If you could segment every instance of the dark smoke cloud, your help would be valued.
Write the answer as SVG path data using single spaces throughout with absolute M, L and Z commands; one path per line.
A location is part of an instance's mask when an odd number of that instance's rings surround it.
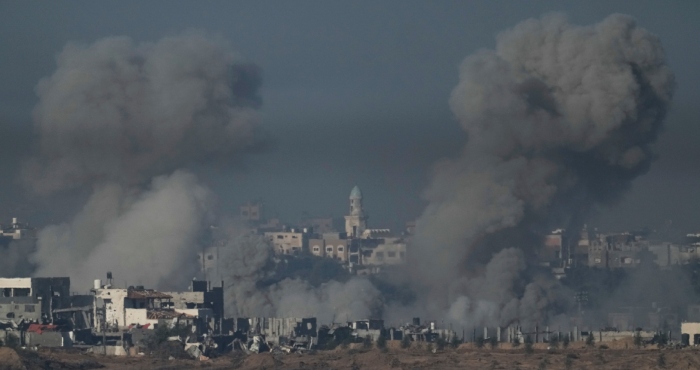
M 258 68 L 249 64 L 240 64 L 226 41 L 198 32 L 190 32 L 179 36 L 165 38 L 155 43 L 137 44 L 127 37 L 106 38 L 89 45 L 68 44 L 57 58 L 57 70 L 38 84 L 37 91 L 40 101 L 34 111 L 35 128 L 39 134 L 38 155 L 26 164 L 23 174 L 25 181 L 37 192 L 48 193 L 97 182 L 116 182 L 129 185 L 147 182 L 155 174 L 163 174 L 193 162 L 199 162 L 216 157 L 229 157 L 258 145 L 258 116 L 254 109 L 260 105 L 258 90 L 261 80 Z
M 465 323 L 503 325 L 514 319 L 529 322 L 541 322 L 568 303 L 547 280 L 535 279 L 515 286 L 535 244 L 525 238 L 504 238 L 503 235 L 528 235 L 555 225 L 576 228 L 592 204 L 616 201 L 630 185 L 631 180 L 647 171 L 654 157 L 653 146 L 672 97 L 674 78 L 666 64 L 660 41 L 627 16 L 613 15 L 592 26 L 574 26 L 563 15 L 555 14 L 525 21 L 498 35 L 495 50 L 482 50 L 465 59 L 460 69 L 460 80 L 451 97 L 449 104 L 469 137 L 461 155 L 435 165 L 433 181 L 425 193 L 429 204 L 417 223 L 417 233 L 412 252 L 421 285 L 429 289 L 440 307 L 447 308 L 453 320 Z M 467 267 L 494 255 L 481 276 L 468 276 Z M 517 247 L 526 253 L 515 251 L 506 247 Z
M 35 251 L 30 259 L 36 266 L 35 276 L 71 276 L 77 289 L 88 287 L 92 279 L 102 277 L 106 271 L 113 271 L 118 282 L 180 289 L 197 273 L 196 259 L 204 232 L 216 220 L 214 195 L 188 170 L 193 164 L 236 161 L 244 153 L 259 147 L 263 138 L 256 109 L 262 103 L 258 91 L 262 81 L 257 66 L 240 62 L 226 41 L 200 32 L 193 31 L 149 43 L 136 43 L 126 37 L 105 38 L 89 45 L 68 44 L 58 56 L 56 71 L 37 86 L 39 102 L 33 112 L 37 136 L 37 154 L 24 165 L 23 179 L 36 193 L 57 197 L 60 191 L 74 188 L 92 191 L 85 205 L 70 221 L 49 226 L 39 231 Z

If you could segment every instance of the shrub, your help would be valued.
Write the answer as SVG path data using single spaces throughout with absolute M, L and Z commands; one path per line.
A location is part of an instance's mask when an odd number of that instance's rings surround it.
M 478 337 L 474 343 L 477 348 L 482 348 L 484 346 L 485 342 L 484 338 L 482 337 Z
M 666 366 L 666 362 L 665 355 L 662 353 L 660 353 L 657 361 L 657 365 L 661 368 L 663 368 Z
M 453 336 L 453 337 L 450 343 L 450 346 L 454 349 L 458 348 L 461 343 L 461 340 L 458 339 L 457 336 Z
M 569 335 L 565 336 L 562 342 L 562 346 L 564 349 L 568 348 L 568 347 L 570 343 L 569 336 L 567 336 Z
M 558 336 L 554 336 L 549 338 L 549 345 L 550 347 L 555 349 L 559 347 L 559 340 Z
M 572 368 L 573 364 L 573 358 L 567 356 L 566 360 L 565 361 L 565 368 L 566 370 L 570 370 Z

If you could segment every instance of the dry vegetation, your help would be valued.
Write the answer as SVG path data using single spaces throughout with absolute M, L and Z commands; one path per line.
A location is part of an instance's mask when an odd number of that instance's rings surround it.
M 637 349 L 628 342 L 620 342 L 609 345 L 607 349 L 585 347 L 582 343 L 565 349 L 547 350 L 545 344 L 537 344 L 530 355 L 522 348 L 513 348 L 508 344 L 495 349 L 486 347 L 478 349 L 467 343 L 457 348 L 432 353 L 432 348 L 426 344 L 418 345 L 414 343 L 409 349 L 401 349 L 398 342 L 389 342 L 387 350 L 364 349 L 359 345 L 352 345 L 348 348 L 304 354 L 276 354 L 266 353 L 247 356 L 240 353 L 232 353 L 204 362 L 180 359 L 170 360 L 153 356 L 130 358 L 105 357 L 83 353 L 77 350 L 53 350 L 43 349 L 38 352 L 16 351 L 6 348 L 0 348 L 0 370 L 11 369 L 91 369 L 95 368 L 114 369 L 186 369 L 197 368 L 220 369 L 319 369 L 357 370 L 362 369 L 506 369 L 510 370 L 581 369 L 621 369 L 640 370 L 663 369 L 700 369 L 700 350 L 689 348 L 678 350 L 650 347 Z

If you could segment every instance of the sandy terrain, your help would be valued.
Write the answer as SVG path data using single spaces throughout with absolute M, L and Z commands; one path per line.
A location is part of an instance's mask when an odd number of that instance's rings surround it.
M 345 349 L 339 348 L 332 351 L 319 351 L 312 354 L 276 354 L 266 353 L 247 356 L 240 353 L 229 354 L 203 362 L 186 359 L 171 360 L 150 356 L 126 358 L 107 357 L 83 353 L 76 350 L 52 350 L 44 349 L 37 352 L 16 351 L 6 348 L 0 348 L 0 370 L 11 369 L 90 369 L 94 368 L 115 369 L 186 369 L 197 368 L 220 369 L 319 369 L 357 370 L 362 369 L 464 369 L 542 369 L 628 369 L 632 370 L 669 369 L 700 369 L 700 350 L 693 348 L 679 349 L 635 348 L 628 343 L 620 342 L 606 349 L 585 347 L 580 345 L 564 349 L 547 350 L 544 344 L 537 345 L 532 353 L 528 354 L 523 348 L 513 348 L 509 345 L 497 349 L 485 348 L 478 349 L 469 344 L 435 353 L 430 352 L 425 345 L 402 350 L 397 343 L 391 343 L 385 352 L 375 348 L 367 350 L 355 345 Z

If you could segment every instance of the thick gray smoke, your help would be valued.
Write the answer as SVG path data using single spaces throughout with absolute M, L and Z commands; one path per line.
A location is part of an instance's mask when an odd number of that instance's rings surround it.
M 583 27 L 570 24 L 564 16 L 556 14 L 525 21 L 497 36 L 496 50 L 482 50 L 465 59 L 460 68 L 460 80 L 451 97 L 450 104 L 462 127 L 469 136 L 460 157 L 441 162 L 436 166 L 432 182 L 424 196 L 430 203 L 417 223 L 417 235 L 411 251 L 420 282 L 440 308 L 448 312 L 453 321 L 469 324 L 505 325 L 512 321 L 542 323 L 568 303 L 552 283 L 543 278 L 526 278 L 523 272 L 534 245 L 526 238 L 508 238 L 503 235 L 527 235 L 532 230 L 544 230 L 554 225 L 574 228 L 593 204 L 616 201 L 629 186 L 632 179 L 647 171 L 654 157 L 653 147 L 672 96 L 674 79 L 666 64 L 663 50 L 657 37 L 637 26 L 634 20 L 626 16 L 612 15 L 596 25 Z M 494 254 L 493 258 L 479 274 L 475 269 Z
M 57 58 L 57 69 L 52 76 L 41 81 L 37 88 L 40 101 L 34 112 L 35 127 L 40 136 L 38 144 L 39 155 L 27 163 L 23 174 L 29 185 L 39 192 L 44 193 L 101 182 L 116 182 L 130 185 L 147 183 L 154 174 L 164 174 L 194 162 L 215 158 L 228 157 L 259 144 L 256 135 L 258 116 L 251 104 L 258 104 L 257 88 L 259 84 L 258 69 L 237 63 L 235 55 L 225 41 L 192 31 L 181 36 L 165 38 L 155 43 L 136 44 L 127 37 L 107 38 L 86 46 L 68 44 Z
M 179 36 L 165 38 L 157 42 L 136 44 L 127 37 L 107 38 L 90 45 L 70 44 L 58 55 L 56 72 L 39 83 L 37 90 L 40 100 L 34 112 L 35 127 L 38 135 L 37 154 L 24 165 L 23 178 L 34 191 L 46 195 L 73 188 L 88 188 L 92 194 L 83 208 L 72 221 L 47 227 L 40 231 L 33 261 L 37 266 L 36 275 L 71 276 L 77 289 L 89 287 L 91 279 L 103 277 L 106 271 L 113 271 L 118 283 L 179 287 L 195 275 L 196 253 L 201 234 L 213 220 L 213 196 L 187 168 L 190 164 L 212 161 L 235 161 L 240 153 L 257 147 L 260 142 L 257 112 L 253 109 L 261 103 L 257 91 L 261 79 L 256 67 L 239 63 L 230 46 L 222 40 L 199 32 L 189 32 Z
M 272 275 L 277 263 L 285 263 L 275 259 L 273 249 L 260 236 L 247 234 L 233 222 L 224 222 L 214 243 L 220 243 L 219 257 L 226 268 L 218 278 L 224 281 L 226 287 L 225 294 L 227 315 L 238 317 L 316 317 L 322 323 L 340 322 L 350 320 L 381 316 L 383 303 L 380 293 L 367 278 L 355 277 L 346 282 L 331 280 L 315 287 L 300 279 L 287 279 L 264 285 L 263 281 Z

